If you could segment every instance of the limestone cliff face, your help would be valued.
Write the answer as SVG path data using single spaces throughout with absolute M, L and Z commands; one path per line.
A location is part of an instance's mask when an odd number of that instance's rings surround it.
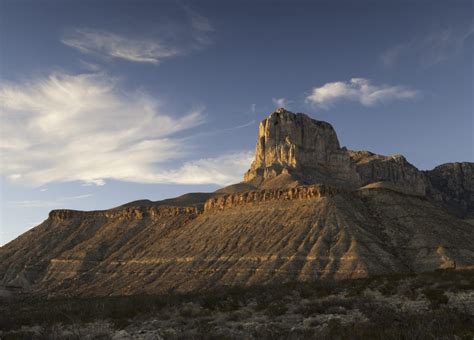
M 354 189 L 371 183 L 382 182 L 389 182 L 400 187 L 400 189 L 422 195 L 425 195 L 425 178 L 422 172 L 412 165 L 402 155 L 385 156 L 377 155 L 367 151 L 350 151 L 345 148 L 341 148 L 335 131 L 329 123 L 315 120 L 302 113 L 295 114 L 284 109 L 280 108 L 260 123 L 259 132 L 254 160 L 249 171 L 244 175 L 244 182 L 255 184 L 257 188 L 280 187 L 290 187 L 303 184 L 327 184 Z
M 111 219 L 128 220 L 148 218 L 155 220 L 165 216 L 174 216 L 187 214 L 194 215 L 200 211 L 195 207 L 184 207 L 162 206 L 157 207 L 149 206 L 131 206 L 101 211 L 81 211 L 65 209 L 54 210 L 49 213 L 49 218 L 54 221 L 62 221 L 70 219 L 85 219 L 104 218 Z
M 427 190 L 430 197 L 436 201 L 441 203 L 447 207 L 452 212 L 463 218 L 474 219 L 474 163 L 463 162 L 461 163 L 449 163 L 438 166 L 432 170 L 424 172 L 429 180 Z
M 340 148 L 337 136 L 332 126 L 328 123 L 315 120 L 301 113 L 295 114 L 284 109 L 280 108 L 260 123 L 259 131 L 254 160 L 249 171 L 244 176 L 244 182 L 252 182 L 258 185 L 265 181 L 281 175 L 289 175 L 303 183 L 323 183 L 342 184 L 355 187 L 359 184 L 358 176 L 346 150 Z
M 221 210 L 239 205 L 254 203 L 273 201 L 300 200 L 324 197 L 334 195 L 342 191 L 334 187 L 330 187 L 325 185 L 311 185 L 309 186 L 301 186 L 293 188 L 283 189 L 274 189 L 254 191 L 247 191 L 242 193 L 223 195 L 207 200 L 204 206 L 204 211 Z

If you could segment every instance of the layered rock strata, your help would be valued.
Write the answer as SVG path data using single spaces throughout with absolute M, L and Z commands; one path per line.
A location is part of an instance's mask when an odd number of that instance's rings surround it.
M 336 194 L 342 192 L 342 190 L 325 185 L 312 185 L 310 186 L 302 186 L 294 188 L 284 189 L 272 189 L 256 191 L 249 191 L 236 194 L 224 195 L 207 200 L 204 206 L 204 211 L 217 210 L 222 210 L 226 208 L 244 204 L 283 200 L 304 199 L 318 198 Z
M 116 209 L 97 211 L 81 211 L 64 209 L 54 210 L 49 213 L 49 218 L 54 221 L 62 221 L 68 219 L 81 219 L 102 218 L 126 220 L 150 218 L 152 221 L 164 216 L 174 216 L 187 214 L 188 215 L 195 215 L 199 213 L 199 209 L 195 207 L 184 207 L 162 206 L 157 207 L 147 206 L 142 207 L 138 206 L 133 207 L 127 207 Z

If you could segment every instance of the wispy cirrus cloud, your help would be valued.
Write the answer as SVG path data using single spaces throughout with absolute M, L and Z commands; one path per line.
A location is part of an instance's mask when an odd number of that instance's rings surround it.
M 61 40 L 65 45 L 75 48 L 84 53 L 88 53 L 135 62 L 158 64 L 163 60 L 169 58 L 184 54 L 185 51 L 173 46 L 169 46 L 157 40 L 142 40 L 129 37 L 125 37 L 111 32 L 83 28 L 77 29 L 66 37 Z
M 169 33 L 163 34 L 159 32 L 147 37 L 133 35 L 121 34 L 98 29 L 86 28 L 77 28 L 65 35 L 61 40 L 63 44 L 76 49 L 83 53 L 92 54 L 108 58 L 112 58 L 126 60 L 132 62 L 158 64 L 167 59 L 188 54 L 194 50 L 200 49 L 212 43 L 211 35 L 213 28 L 208 19 L 188 7 L 183 7 L 186 17 L 186 21 L 183 25 L 182 29 L 176 31 L 180 34 L 172 35 L 172 40 Z
M 311 94 L 306 97 L 306 102 L 327 109 L 338 101 L 345 100 L 354 101 L 368 107 L 396 100 L 401 100 L 412 99 L 418 96 L 419 92 L 404 86 L 396 85 L 397 86 L 383 84 L 381 85 L 373 85 L 370 80 L 363 78 L 353 78 L 348 81 L 342 81 L 327 83 L 320 87 L 316 87 L 312 89 Z
M 71 75 L 60 73 L 55 73 L 46 78 L 23 84 L 1 84 L 0 89 L 0 125 L 2 137 L 0 141 L 0 152 L 2 163 L 1 173 L 12 181 L 39 186 L 50 182 L 73 181 L 81 181 L 86 183 L 103 184 L 106 178 L 138 181 L 157 171 L 157 165 L 182 157 L 189 148 L 184 142 L 172 136 L 176 133 L 196 126 L 204 122 L 203 109 L 199 108 L 179 117 L 168 114 L 164 111 L 156 98 L 139 91 L 127 93 L 120 90 L 119 80 L 102 73 Z
M 186 162 L 180 167 L 176 169 L 150 174 L 146 177 L 142 176 L 140 181 L 147 183 L 168 183 L 191 184 L 209 184 L 228 185 L 242 181 L 243 175 L 249 168 L 253 157 L 253 151 L 238 151 L 215 157 L 205 158 Z
M 188 138 L 174 136 L 179 132 L 195 127 L 204 122 L 203 108 L 198 108 L 178 117 L 165 112 L 157 99 L 139 91 L 125 93 L 121 90 L 119 80 L 102 73 L 72 75 L 56 72 L 48 77 L 21 84 L 0 84 L 0 155 L 2 163 L 0 173 L 14 183 L 37 186 L 53 182 L 79 181 L 86 185 L 104 185 L 107 179 L 144 183 L 213 184 L 225 185 L 239 180 L 250 164 L 251 153 L 245 151 L 201 159 L 181 161 L 192 154 L 193 144 Z M 24 202 L 23 206 L 44 204 L 40 202 Z
M 409 58 L 415 59 L 422 67 L 428 67 L 445 61 L 459 54 L 466 47 L 466 42 L 474 33 L 474 24 L 465 26 L 453 27 L 435 30 L 428 34 L 416 36 L 405 42 L 400 43 L 385 50 L 379 58 L 385 66 L 390 67 L 396 65 L 404 59 Z
M 43 208 L 48 207 L 48 208 L 60 206 L 68 202 L 73 201 L 80 200 L 94 196 L 91 194 L 84 194 L 80 195 L 65 197 L 61 197 L 54 200 L 34 200 L 12 201 L 8 202 L 8 205 L 13 207 L 28 208 Z M 40 223 L 35 223 L 38 224 Z

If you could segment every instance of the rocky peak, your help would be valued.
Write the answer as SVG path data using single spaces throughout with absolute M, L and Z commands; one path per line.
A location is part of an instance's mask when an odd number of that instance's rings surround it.
M 392 183 L 404 191 L 425 195 L 425 175 L 411 164 L 401 155 L 384 156 L 365 151 L 352 151 L 340 146 L 337 135 L 331 124 L 313 119 L 302 113 L 295 114 L 283 108 L 279 108 L 260 123 L 254 161 L 244 177 L 246 183 L 261 189 L 285 188 L 311 184 L 327 184 L 339 187 L 355 189 L 372 183 L 383 182 Z
M 327 183 L 343 181 L 353 185 L 358 181 L 358 177 L 346 151 L 340 148 L 339 142 L 335 131 L 329 123 L 315 120 L 302 113 L 293 113 L 283 108 L 279 108 L 260 123 L 256 148 L 255 157 L 250 169 L 245 175 L 244 181 L 257 183 L 283 175 L 289 175 L 293 178 L 303 183 L 309 183 L 320 182 Z

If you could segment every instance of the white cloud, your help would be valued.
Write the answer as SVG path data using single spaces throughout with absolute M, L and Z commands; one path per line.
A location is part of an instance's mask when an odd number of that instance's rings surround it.
M 85 185 L 104 185 L 107 179 L 145 183 L 216 184 L 222 185 L 239 182 L 251 163 L 252 152 L 236 152 L 221 156 L 188 161 L 174 169 L 169 169 L 169 162 L 188 156 L 192 147 L 189 138 L 174 138 L 175 133 L 194 127 L 203 122 L 202 109 L 198 109 L 178 118 L 164 113 L 158 101 L 142 92 L 125 93 L 119 89 L 119 81 L 104 74 L 87 74 L 71 75 L 56 73 L 45 79 L 39 79 L 28 84 L 0 84 L 0 154 L 2 165 L 0 173 L 15 183 L 39 186 L 52 182 L 81 181 Z M 24 201 L 17 204 L 24 206 L 53 206 L 58 202 Z M 225 130 L 235 130 L 255 123 L 251 122 Z M 63 201 L 88 197 L 87 195 L 60 199 Z
M 464 49 L 466 42 L 474 33 L 474 25 L 471 24 L 470 26 L 452 27 L 432 32 L 422 36 L 416 36 L 408 41 L 396 45 L 385 50 L 380 57 L 382 62 L 386 66 L 393 66 L 397 64 L 404 58 L 414 58 L 421 66 L 428 67 L 443 62 L 450 58 L 459 54 Z
M 15 207 L 26 208 L 41 208 L 50 207 L 48 208 L 60 206 L 66 202 L 78 200 L 94 196 L 91 194 L 84 194 L 80 195 L 68 197 L 62 197 L 55 200 L 35 200 L 13 201 L 9 202 L 9 206 Z M 40 223 L 36 223 L 36 225 L 38 224 Z
M 178 48 L 166 45 L 158 40 L 143 40 L 124 37 L 110 32 L 87 29 L 77 29 L 71 34 L 61 40 L 67 46 L 75 48 L 84 53 L 92 53 L 109 57 L 122 59 L 134 62 L 148 63 L 157 64 L 164 59 L 184 54 Z
M 403 86 L 377 85 L 372 85 L 370 80 L 362 78 L 353 78 L 347 82 L 342 81 L 327 83 L 321 87 L 313 88 L 311 94 L 306 97 L 306 102 L 328 109 L 334 102 L 341 100 L 346 100 L 355 101 L 365 106 L 371 106 L 395 100 L 413 99 L 418 95 L 418 91 L 407 88 Z
M 158 171 L 160 164 L 182 157 L 189 148 L 183 141 L 172 137 L 175 133 L 198 125 L 203 122 L 202 109 L 196 109 L 180 117 L 174 117 L 164 112 L 157 100 L 142 92 L 125 93 L 119 89 L 118 80 L 103 74 L 89 74 L 71 75 L 56 73 L 45 79 L 39 79 L 28 84 L 0 84 L 0 125 L 1 133 L 0 146 L 1 166 L 0 173 L 14 182 L 40 186 L 51 182 L 74 181 L 102 185 L 106 179 L 145 181 Z
M 169 183 L 192 184 L 211 184 L 226 185 L 242 181 L 243 175 L 249 168 L 253 157 L 253 152 L 249 151 L 240 151 L 231 153 L 213 158 L 207 158 L 185 162 L 180 168 L 172 170 L 159 172 L 152 174 L 150 173 L 146 178 L 142 176 L 139 181 L 151 183 Z
M 128 36 L 102 30 L 87 28 L 78 28 L 63 37 L 62 43 L 68 46 L 76 49 L 83 53 L 98 55 L 107 58 L 114 58 L 126 60 L 132 62 L 158 64 L 166 59 L 187 54 L 194 50 L 202 48 L 212 43 L 210 33 L 214 30 L 208 19 L 187 7 L 184 7 L 187 19 L 184 27 L 176 28 L 171 35 L 169 31 L 156 34 L 147 38 L 134 36 Z
M 276 108 L 288 108 L 291 101 L 289 101 L 285 98 L 283 97 L 279 98 L 272 98 L 272 101 Z

